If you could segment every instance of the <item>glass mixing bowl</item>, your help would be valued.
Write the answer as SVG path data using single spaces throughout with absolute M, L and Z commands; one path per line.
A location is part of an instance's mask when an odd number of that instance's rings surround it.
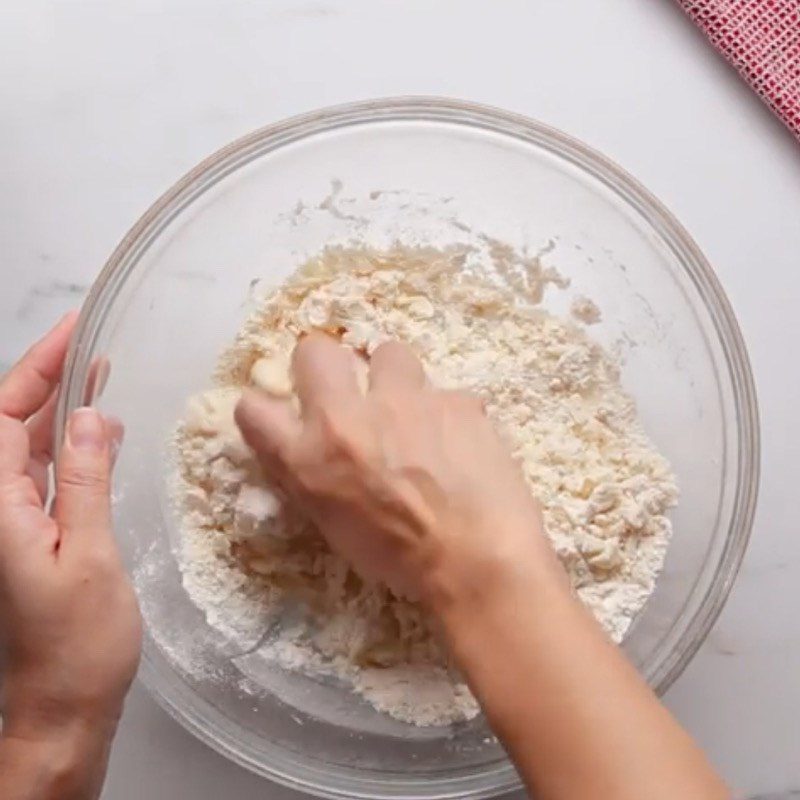
M 260 284 L 279 282 L 307 257 L 332 241 L 442 243 L 465 241 L 476 232 L 534 251 L 572 280 L 568 290 L 548 292 L 544 307 L 563 315 L 576 295 L 589 296 L 601 307 L 603 319 L 590 333 L 621 357 L 623 382 L 637 401 L 645 428 L 674 466 L 683 496 L 673 515 L 674 536 L 657 589 L 627 635 L 622 648 L 657 692 L 665 691 L 693 655 L 725 602 L 746 547 L 756 500 L 759 450 L 756 398 L 745 348 L 731 308 L 710 266 L 687 233 L 661 204 L 616 165 L 573 139 L 526 118 L 471 104 L 435 99 L 392 99 L 327 109 L 264 128 L 226 147 L 199 165 L 153 205 L 118 246 L 91 290 L 68 359 L 57 421 L 59 437 L 69 411 L 87 401 L 123 419 L 128 432 L 116 471 L 115 510 L 119 544 L 138 589 L 147 628 L 140 677 L 164 708 L 202 740 L 246 767 L 296 789 L 331 798 L 473 798 L 494 796 L 519 785 L 515 772 L 481 720 L 454 728 L 418 729 L 383 717 L 346 690 L 299 675 L 276 672 L 214 632 L 183 591 L 173 552 L 177 527 L 165 488 L 166 442 L 189 394 L 208 386 L 216 356 L 236 333 Z M 101 394 L 91 366 L 105 358 L 112 368 Z

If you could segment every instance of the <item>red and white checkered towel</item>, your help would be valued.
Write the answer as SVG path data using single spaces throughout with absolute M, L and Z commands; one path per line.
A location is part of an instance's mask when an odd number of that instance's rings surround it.
M 798 138 L 800 138 L 800 0 L 678 0 L 689 15 L 701 26 L 712 43 L 737 69 L 765 101 L 783 120 Z

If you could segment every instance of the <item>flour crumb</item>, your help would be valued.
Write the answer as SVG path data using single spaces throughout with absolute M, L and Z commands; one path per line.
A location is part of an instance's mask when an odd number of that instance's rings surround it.
M 637 419 L 634 402 L 622 388 L 617 363 L 577 325 L 548 314 L 540 305 L 547 285 L 564 288 L 570 283 L 557 272 L 495 240 L 489 240 L 485 263 L 470 262 L 466 248 L 395 247 L 384 251 L 350 247 L 328 247 L 267 296 L 220 359 L 212 388 L 190 399 L 173 438 L 178 475 L 173 495 L 182 519 L 180 564 L 185 588 L 212 626 L 245 648 L 260 642 L 265 630 L 278 629 L 262 648 L 266 656 L 284 669 L 329 676 L 345 683 L 378 710 L 416 726 L 442 725 L 470 719 L 478 714 L 478 704 L 454 668 L 432 622 L 418 604 L 393 595 L 387 587 L 362 581 L 342 558 L 332 553 L 312 523 L 268 484 L 234 423 L 233 410 L 244 385 L 256 385 L 280 397 L 293 397 L 288 361 L 298 338 L 313 328 L 329 331 L 352 349 L 363 386 L 370 354 L 386 339 L 403 339 L 416 351 L 434 385 L 469 390 L 482 398 L 488 414 L 508 443 L 543 511 L 546 532 L 569 575 L 576 593 L 617 643 L 654 588 L 671 532 L 667 511 L 677 502 L 677 488 L 669 464 L 652 446 Z M 600 310 L 585 297 L 572 305 L 572 314 L 587 324 L 600 320 Z M 280 624 L 286 608 L 300 614 L 299 622 Z
M 602 315 L 598 306 L 590 299 L 584 296 L 578 296 L 573 301 L 570 307 L 570 312 L 573 318 L 587 325 L 591 325 L 599 323 L 602 319 Z

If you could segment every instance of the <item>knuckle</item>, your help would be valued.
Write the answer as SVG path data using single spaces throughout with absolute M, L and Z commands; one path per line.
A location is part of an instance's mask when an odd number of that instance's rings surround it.
M 297 487 L 304 495 L 314 495 L 320 489 L 319 472 L 313 465 L 303 465 L 297 471 L 294 479 Z
M 289 495 L 296 494 L 313 495 L 318 486 L 320 471 L 324 471 L 325 457 L 318 438 L 307 440 L 304 446 L 292 454 L 291 468 L 284 475 L 285 479 L 283 488 Z
M 63 470 L 60 476 L 60 487 L 70 490 L 75 490 L 97 494 L 108 492 L 109 483 L 107 474 L 87 469 L 77 468 Z
M 9 480 L 0 480 L 0 531 L 30 527 L 29 509 L 38 505 L 40 501 L 37 491 L 33 482 L 25 477 L 16 477 Z
M 10 451 L 21 448 L 27 447 L 28 439 L 28 435 L 25 425 L 20 421 L 12 417 L 0 413 L 0 446 Z
M 119 581 L 123 579 L 124 573 L 118 558 L 111 548 L 99 547 L 93 547 L 82 551 L 80 558 L 79 566 L 76 570 L 78 581 L 83 584 L 98 583 L 115 585 Z
M 286 471 L 290 464 L 289 448 L 284 444 L 271 442 L 268 446 L 261 446 L 254 448 L 257 458 L 261 465 L 269 475 L 274 476 L 278 475 Z
M 347 408 L 327 408 L 317 416 L 318 426 L 314 435 L 305 442 L 301 452 L 294 455 L 291 469 L 296 483 L 306 495 L 323 495 L 332 484 L 342 480 L 345 475 L 352 476 L 362 471 L 371 461 L 372 447 L 368 432 L 349 412 Z
M 292 459 L 292 449 L 287 443 L 275 443 L 268 453 L 262 453 L 263 460 L 267 462 L 273 471 L 284 472 L 291 467 Z
M 342 456 L 346 455 L 354 449 L 354 440 L 352 426 L 347 415 L 341 409 L 334 407 L 326 407 L 320 411 L 319 418 L 321 432 L 326 453 Z
M 7 480 L 0 480 L 0 510 L 5 508 L 11 509 L 25 505 L 31 502 L 34 498 L 34 490 L 33 486 L 30 482 L 18 477 Z
M 289 478 L 298 470 L 299 465 L 302 461 L 302 456 L 307 448 L 307 441 L 305 436 L 304 438 L 296 441 L 287 442 L 277 446 L 273 452 L 272 456 L 272 460 L 267 471 L 275 480 L 281 480 Z
M 468 391 L 460 390 L 450 390 L 445 395 L 445 400 L 448 406 L 459 412 L 474 414 L 476 413 L 483 414 L 485 410 L 483 401 L 479 396 Z
M 76 570 L 75 578 L 78 583 L 84 586 L 89 585 L 97 585 L 98 581 L 106 578 L 110 570 L 108 562 L 105 558 L 101 557 L 94 553 L 83 553 L 81 559 L 80 568 Z
M 382 425 L 384 426 L 396 424 L 398 420 L 410 406 L 409 398 L 403 396 L 399 393 L 388 393 L 375 398 L 375 407 Z

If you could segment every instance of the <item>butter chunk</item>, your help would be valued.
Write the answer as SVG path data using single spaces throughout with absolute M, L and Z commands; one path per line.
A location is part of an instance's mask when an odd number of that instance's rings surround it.
M 290 366 L 288 360 L 275 357 L 265 357 L 257 360 L 250 369 L 250 383 L 275 397 L 288 398 L 293 395 L 293 385 L 290 373 Z

